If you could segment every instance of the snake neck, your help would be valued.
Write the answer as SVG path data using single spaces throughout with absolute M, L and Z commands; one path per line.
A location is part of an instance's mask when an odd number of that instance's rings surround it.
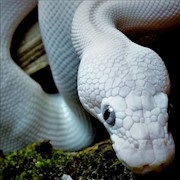
M 84 53 L 86 48 L 99 41 L 99 43 L 103 39 L 107 40 L 110 35 L 111 42 L 112 41 L 120 40 L 120 45 L 127 44 L 131 44 L 131 41 L 122 33 L 142 33 L 146 31 L 154 32 L 167 30 L 170 28 L 176 27 L 179 22 L 179 17 L 178 6 L 179 6 L 178 2 L 162 1 L 146 1 L 142 2 L 138 1 L 118 1 L 96 0 L 97 1 L 91 0 L 93 1 L 83 1 L 77 9 L 73 19 L 72 26 L 72 40 L 74 47 L 76 51 L 81 57 L 83 52 Z M 178 7 L 175 10 L 174 7 Z
M 72 41 L 73 45 L 78 55 L 81 57 L 82 55 L 86 50 L 87 49 L 92 47 L 90 46 L 95 46 L 97 47 L 104 44 L 108 44 L 110 40 L 110 42 L 117 41 L 120 37 L 121 41 L 121 45 L 122 45 L 126 42 L 127 42 L 128 38 L 118 31 L 115 27 L 115 23 L 116 17 L 112 17 L 114 15 L 110 9 L 114 7 L 109 7 L 106 9 L 107 2 L 103 1 L 84 1 L 77 9 L 73 19 L 72 26 L 72 35 L 71 33 Z M 111 14 L 110 12 L 107 20 L 106 16 L 104 19 L 104 14 L 109 11 L 110 10 Z M 111 36 L 110 38 L 108 37 Z

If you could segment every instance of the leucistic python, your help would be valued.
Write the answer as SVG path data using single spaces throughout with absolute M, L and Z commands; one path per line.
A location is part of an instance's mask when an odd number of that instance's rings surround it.
M 111 138 L 113 147 L 118 158 L 133 172 L 142 174 L 153 171 L 159 171 L 168 165 L 173 160 L 175 152 L 175 146 L 172 135 L 168 130 L 168 97 L 170 90 L 170 84 L 167 70 L 160 56 L 150 49 L 134 43 L 124 35 L 124 32 L 133 32 L 145 30 L 163 30 L 168 28 L 175 27 L 180 18 L 180 1 L 166 0 L 155 1 L 149 0 L 91 0 L 87 1 L 79 0 L 57 0 L 53 1 L 39 0 L 38 4 L 35 0 L 1 0 L 1 42 L 0 57 L 1 99 L 0 106 L 1 110 L 0 129 L 0 149 L 7 152 L 19 149 L 32 142 L 39 140 L 50 139 L 54 148 L 69 151 L 76 151 L 84 148 L 92 143 L 95 135 L 91 122 L 89 113 L 101 121 L 109 133 Z M 43 41 L 48 57 L 54 80 L 61 95 L 50 95 L 44 92 L 40 86 L 20 69 L 12 60 L 10 52 L 11 41 L 14 32 L 21 21 L 37 4 L 38 9 L 40 29 Z

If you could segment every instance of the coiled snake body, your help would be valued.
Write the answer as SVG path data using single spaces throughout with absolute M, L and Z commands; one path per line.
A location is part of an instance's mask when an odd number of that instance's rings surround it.
M 122 32 L 129 31 L 133 32 L 146 29 L 154 31 L 175 26 L 180 16 L 180 5 L 179 1 L 165 0 L 157 1 L 109 0 L 93 0 L 89 1 L 77 0 L 38 1 L 38 10 L 40 29 L 55 83 L 61 95 L 47 95 L 38 84 L 27 75 L 13 62 L 10 52 L 11 39 L 16 28 L 22 20 L 36 5 L 36 0 L 2 0 L 1 35 L 0 63 L 1 97 L 0 106 L 1 110 L 0 129 L 0 148 L 5 152 L 19 149 L 32 142 L 37 140 L 50 139 L 54 147 L 69 151 L 75 151 L 84 148 L 92 143 L 94 135 L 89 113 L 101 121 L 109 133 L 117 156 L 128 168 L 137 173 L 145 173 L 151 171 L 158 171 L 167 165 L 173 160 L 175 152 L 175 145 L 171 134 L 168 130 L 168 97 L 170 85 L 167 69 L 159 56 L 149 48 L 143 47 L 132 42 Z

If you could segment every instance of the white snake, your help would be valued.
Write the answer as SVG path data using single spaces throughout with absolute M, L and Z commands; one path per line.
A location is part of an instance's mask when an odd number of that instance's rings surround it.
M 180 19 L 180 1 L 168 0 L 95 0 L 84 1 L 80 0 L 58 0 L 54 1 L 38 0 L 38 8 L 40 29 L 55 83 L 61 95 L 47 95 L 38 84 L 27 75 L 13 62 L 10 52 L 11 39 L 16 28 L 22 20 L 35 6 L 37 2 L 33 0 L 1 0 L 1 22 L 0 75 L 1 86 L 0 119 L 0 148 L 5 152 L 16 150 L 21 148 L 28 144 L 37 140 L 50 139 L 54 147 L 60 149 L 68 151 L 75 151 L 86 147 L 91 144 L 95 135 L 91 125 L 90 116 L 84 109 L 103 123 L 110 135 L 117 157 L 130 169 L 136 173 L 143 173 L 161 170 L 173 160 L 175 152 L 175 145 L 171 134 L 168 130 L 168 97 L 170 86 L 168 72 L 162 60 L 154 51 L 136 44 L 131 41 L 123 34 L 117 28 L 124 32 L 132 32 L 144 30 L 161 30 L 175 26 Z

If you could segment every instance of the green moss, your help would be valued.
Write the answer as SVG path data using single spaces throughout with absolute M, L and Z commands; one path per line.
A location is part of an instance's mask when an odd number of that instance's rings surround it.
M 21 150 L 9 153 L 5 155 L 0 151 L 0 180 L 60 180 L 63 174 L 67 174 L 71 176 L 75 180 L 141 180 L 178 179 L 179 175 L 178 162 L 177 160 L 166 170 L 161 173 L 156 173 L 140 176 L 134 174 L 127 169 L 122 164 L 117 158 L 112 147 L 110 139 L 108 139 L 79 152 L 73 153 L 69 153 L 58 150 L 54 150 L 51 145 L 49 141 L 39 142 L 32 144 Z
M 58 150 L 54 150 L 51 145 L 48 141 L 38 142 L 28 146 L 24 149 L 10 153 L 5 156 L 0 158 L 1 168 L 2 172 L 1 179 L 9 179 L 7 180 L 15 179 L 19 180 L 30 179 L 36 180 L 47 179 L 61 179 L 63 174 L 67 174 L 71 176 L 74 180 L 79 179 L 116 179 L 124 179 L 130 180 L 135 178 L 132 173 L 123 166 L 120 161 L 118 161 L 112 148 L 110 140 L 107 140 L 84 150 L 76 153 L 69 153 Z

